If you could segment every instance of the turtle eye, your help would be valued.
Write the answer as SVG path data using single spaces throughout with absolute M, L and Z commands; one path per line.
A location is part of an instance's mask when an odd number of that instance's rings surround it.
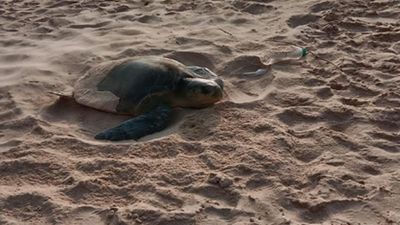
M 195 70 L 195 73 L 201 75 L 202 75 L 206 74 L 206 70 L 205 72 L 204 68 L 199 68 Z

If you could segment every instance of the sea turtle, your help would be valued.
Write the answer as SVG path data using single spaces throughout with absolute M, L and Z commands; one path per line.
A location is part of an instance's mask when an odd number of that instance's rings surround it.
M 55 92 L 51 93 L 61 96 L 74 98 L 77 103 L 100 110 L 113 113 L 131 115 L 135 117 L 126 121 L 115 127 L 106 130 L 96 135 L 96 139 L 116 140 L 137 139 L 161 130 L 166 127 L 171 116 L 172 108 L 178 107 L 189 108 L 202 108 L 210 106 L 222 99 L 223 95 L 223 81 L 214 73 L 207 68 L 196 66 L 187 66 L 172 59 L 161 57 L 139 57 L 129 59 L 110 62 L 96 66 L 88 71 L 85 75 L 76 82 L 73 92 L 69 95 Z

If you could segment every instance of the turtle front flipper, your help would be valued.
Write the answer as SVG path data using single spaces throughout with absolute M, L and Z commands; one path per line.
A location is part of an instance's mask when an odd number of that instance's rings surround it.
M 94 139 L 103 140 L 109 140 L 114 141 L 132 139 L 136 140 L 142 137 L 162 130 L 167 127 L 170 118 L 171 112 L 171 108 L 168 106 L 162 105 L 156 107 L 150 111 L 144 113 L 139 116 L 126 121 L 116 127 L 106 130 L 96 135 Z

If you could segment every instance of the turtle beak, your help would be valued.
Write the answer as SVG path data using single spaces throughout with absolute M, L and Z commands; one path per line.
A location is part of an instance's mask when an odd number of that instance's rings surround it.
M 218 99 L 222 99 L 223 98 L 224 88 L 224 81 L 223 83 L 222 79 L 217 79 L 214 81 L 218 84 L 219 88 L 216 89 L 214 93 L 214 97 Z
M 217 88 L 215 88 L 213 95 L 214 98 L 220 100 L 223 96 L 223 92 L 224 92 L 223 88 L 223 84 L 222 82 L 220 83 L 217 82 L 217 83 L 219 87 Z
M 219 84 L 212 84 L 214 85 L 206 86 L 202 87 L 201 90 L 204 95 L 206 95 L 210 96 L 214 99 L 218 99 L 222 98 L 223 89 L 221 88 Z
M 224 87 L 224 84 L 222 80 L 223 79 L 216 79 L 215 81 L 220 87 L 222 91 Z

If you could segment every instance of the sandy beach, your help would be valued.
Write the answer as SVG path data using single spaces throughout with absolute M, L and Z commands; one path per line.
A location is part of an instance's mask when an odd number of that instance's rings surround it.
M 373 225 L 400 224 L 400 0 L 220 0 L 189 1 L 173 0 L 110 1 L 102 0 L 2 0 L 0 4 L 0 225 L 39 225 L 43 224 L 88 225 L 298 225 L 302 224 L 345 225 Z M 116 125 L 130 117 L 100 112 L 50 94 L 49 91 L 70 91 L 77 79 L 99 63 L 133 57 L 150 55 L 161 56 L 175 59 L 187 65 L 206 66 L 224 79 L 226 94 L 222 101 L 211 107 L 199 110 L 175 109 L 173 122 L 167 129 L 136 141 L 97 141 L 93 137 L 96 133 Z M 265 66 L 270 51 L 292 45 L 309 48 L 311 53 L 305 59 L 274 64 L 263 76 L 244 76 L 244 72 L 254 71 Z

